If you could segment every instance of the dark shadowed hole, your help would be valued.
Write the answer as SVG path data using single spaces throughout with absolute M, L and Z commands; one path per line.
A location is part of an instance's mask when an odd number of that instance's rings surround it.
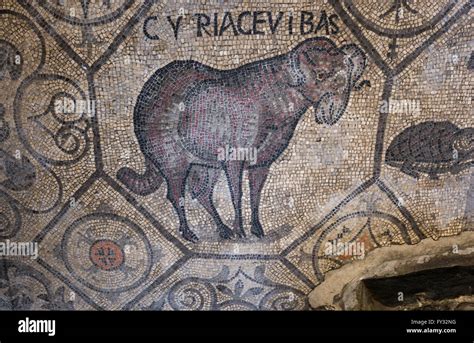
M 457 266 L 453 267 L 431 269 L 392 277 L 366 279 L 362 281 L 366 289 L 366 295 L 384 306 L 391 307 L 405 306 L 411 304 L 415 304 L 422 299 L 424 303 L 428 305 L 426 309 L 433 307 L 432 309 L 436 309 L 436 303 L 446 299 L 453 299 L 462 296 L 472 296 L 474 287 L 474 266 Z

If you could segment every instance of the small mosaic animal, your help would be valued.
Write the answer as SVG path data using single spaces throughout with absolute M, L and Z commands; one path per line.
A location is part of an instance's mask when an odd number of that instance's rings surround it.
M 467 128 L 461 129 L 449 121 L 436 122 L 432 121 L 427 121 L 407 128 L 394 138 L 386 152 L 385 162 L 389 165 L 398 168 L 406 174 L 415 178 L 419 178 L 421 173 L 425 173 L 429 175 L 431 179 L 438 179 L 439 174 L 447 173 L 456 174 L 474 165 L 474 128 Z

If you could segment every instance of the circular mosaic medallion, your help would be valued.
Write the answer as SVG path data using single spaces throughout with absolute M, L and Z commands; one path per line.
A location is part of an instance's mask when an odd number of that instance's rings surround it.
M 109 213 L 93 213 L 80 218 L 73 222 L 67 229 L 62 240 L 62 254 L 65 265 L 74 278 L 91 289 L 102 292 L 121 292 L 132 289 L 142 284 L 149 274 L 152 266 L 152 250 L 149 242 L 142 230 L 137 224 L 127 218 Z
M 84 26 L 103 25 L 113 21 L 120 17 L 123 13 L 133 5 L 134 1 L 130 0 L 112 1 L 108 0 L 100 1 L 77 1 L 79 0 L 69 1 L 67 4 L 63 1 L 52 2 L 52 1 L 39 0 L 38 4 L 56 18 L 66 22 L 71 25 Z
M 98 240 L 91 245 L 90 250 L 90 258 L 93 264 L 99 268 L 106 271 L 110 270 L 114 270 L 120 267 L 124 262 L 124 251 L 119 245 L 114 242 L 110 240 Z

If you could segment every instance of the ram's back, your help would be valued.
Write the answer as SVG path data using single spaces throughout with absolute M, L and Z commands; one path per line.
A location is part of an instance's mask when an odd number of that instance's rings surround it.
M 281 55 L 273 58 L 247 64 L 231 70 L 218 70 L 195 61 L 175 61 L 158 70 L 145 84 L 137 100 L 134 111 L 134 126 L 136 136 L 145 155 L 164 158 L 173 158 L 179 154 L 190 154 L 197 158 L 209 161 L 215 161 L 219 150 L 226 147 L 249 148 L 253 146 L 262 118 L 259 117 L 264 100 L 264 94 L 269 95 L 269 89 L 274 88 L 277 74 L 281 69 Z

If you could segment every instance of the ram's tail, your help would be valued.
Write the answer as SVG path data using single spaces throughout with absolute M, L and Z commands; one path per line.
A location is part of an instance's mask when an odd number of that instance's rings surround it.
M 146 168 L 144 174 L 139 174 L 130 168 L 126 167 L 121 168 L 117 173 L 117 179 L 127 187 L 131 191 L 136 194 L 143 196 L 149 195 L 157 190 L 161 185 L 163 178 L 153 165 L 153 164 L 146 159 L 145 166 Z

